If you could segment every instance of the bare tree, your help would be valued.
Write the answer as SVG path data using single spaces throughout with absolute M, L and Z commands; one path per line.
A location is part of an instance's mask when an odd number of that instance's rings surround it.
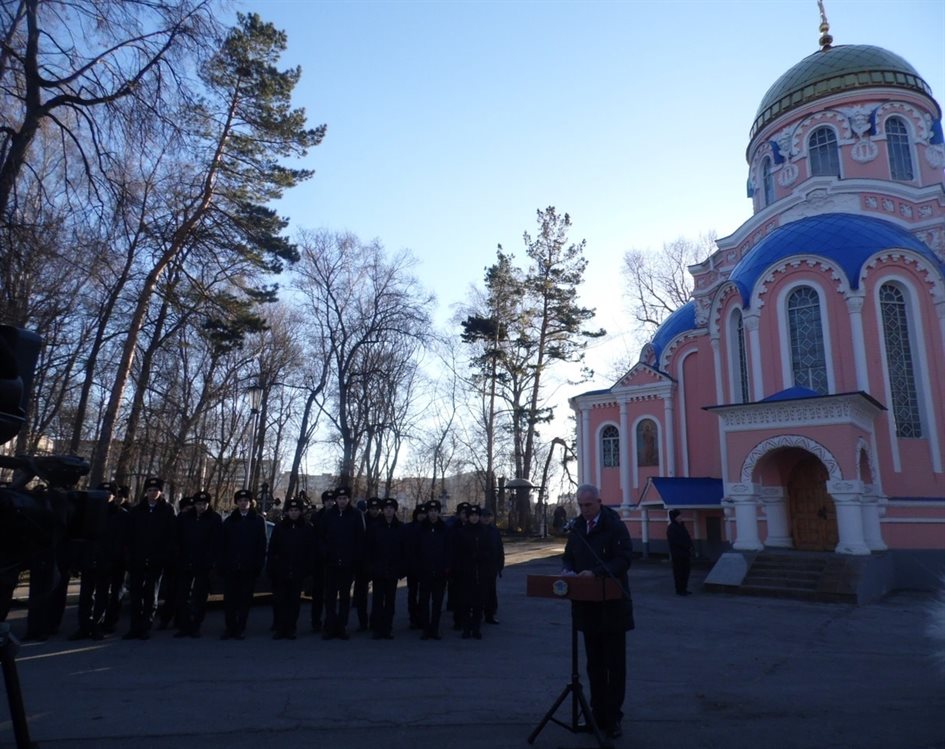
M 311 333 L 329 368 L 324 396 L 320 398 L 320 407 L 337 435 L 340 451 L 339 474 L 342 481 L 352 483 L 364 461 L 365 442 L 370 430 L 378 431 L 383 421 L 377 418 L 384 401 L 391 402 L 392 367 L 402 368 L 431 335 L 428 311 L 433 301 L 410 271 L 414 260 L 408 253 L 402 252 L 388 258 L 380 242 L 363 243 L 353 235 L 322 231 L 304 233 L 298 240 L 302 258 L 295 268 L 295 286 L 305 299 Z
M 630 311 L 642 330 L 652 334 L 669 315 L 689 301 L 693 288 L 693 281 L 688 267 L 706 259 L 715 249 L 715 232 L 710 232 L 695 239 L 680 237 L 663 245 L 662 251 L 658 253 L 636 249 L 627 250 L 623 259 L 623 274 L 627 282 L 626 298 Z

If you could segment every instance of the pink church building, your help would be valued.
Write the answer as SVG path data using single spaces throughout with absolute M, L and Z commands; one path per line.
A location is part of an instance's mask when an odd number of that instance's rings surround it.
M 576 416 L 580 479 L 600 486 L 606 503 L 618 507 L 643 553 L 665 553 L 666 511 L 678 507 L 701 553 L 713 560 L 739 555 L 749 561 L 762 550 L 809 551 L 882 560 L 879 587 L 929 586 L 945 568 L 945 155 L 941 109 L 921 75 L 901 56 L 871 45 L 834 45 L 824 22 L 820 48 L 783 74 L 762 98 L 746 150 L 754 214 L 704 261 L 690 268 L 695 283 L 691 299 L 664 322 L 628 373 L 610 388 L 576 395 L 570 402 Z

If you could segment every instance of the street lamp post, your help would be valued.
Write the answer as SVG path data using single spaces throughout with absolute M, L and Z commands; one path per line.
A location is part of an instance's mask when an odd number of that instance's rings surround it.
M 516 515 L 518 515 L 518 505 L 523 503 L 519 501 L 523 496 L 527 502 L 528 493 L 535 487 L 528 478 L 514 478 L 505 483 L 505 490 L 513 490 L 516 498 Z M 509 530 L 513 531 L 512 518 L 512 501 L 510 498 L 507 504 L 509 511 Z M 523 524 L 523 531 L 525 529 Z
M 250 415 L 251 416 L 249 450 L 247 460 L 246 472 L 244 478 L 243 489 L 251 489 L 252 485 L 255 453 L 255 443 L 258 426 L 259 410 L 261 403 L 263 392 L 263 388 L 258 382 L 248 388 L 251 408 Z

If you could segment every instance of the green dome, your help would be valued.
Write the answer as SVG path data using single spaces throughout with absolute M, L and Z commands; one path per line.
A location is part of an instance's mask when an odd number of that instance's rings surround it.
M 841 45 L 820 50 L 803 59 L 784 74 L 774 83 L 762 99 L 750 134 L 751 138 L 768 123 L 787 112 L 817 99 L 840 92 L 863 88 L 882 87 L 902 88 L 922 93 L 932 99 L 931 89 L 912 66 L 901 57 L 880 47 L 865 45 Z

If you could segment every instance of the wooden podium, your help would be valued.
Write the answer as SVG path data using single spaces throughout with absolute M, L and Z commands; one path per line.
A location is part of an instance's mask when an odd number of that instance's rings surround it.
M 548 722 L 553 722 L 575 733 L 589 730 L 593 732 L 601 748 L 612 746 L 605 738 L 592 713 L 580 681 L 578 665 L 577 629 L 572 612 L 571 629 L 571 679 L 542 720 L 528 738 L 528 743 L 532 744 Z M 526 595 L 530 597 L 551 598 L 576 602 L 602 603 L 606 601 L 617 600 L 625 596 L 618 581 L 612 578 L 574 575 L 528 575 L 526 581 Z M 570 693 L 571 697 L 571 722 L 566 724 L 553 716 Z M 585 724 L 579 723 L 582 716 Z

